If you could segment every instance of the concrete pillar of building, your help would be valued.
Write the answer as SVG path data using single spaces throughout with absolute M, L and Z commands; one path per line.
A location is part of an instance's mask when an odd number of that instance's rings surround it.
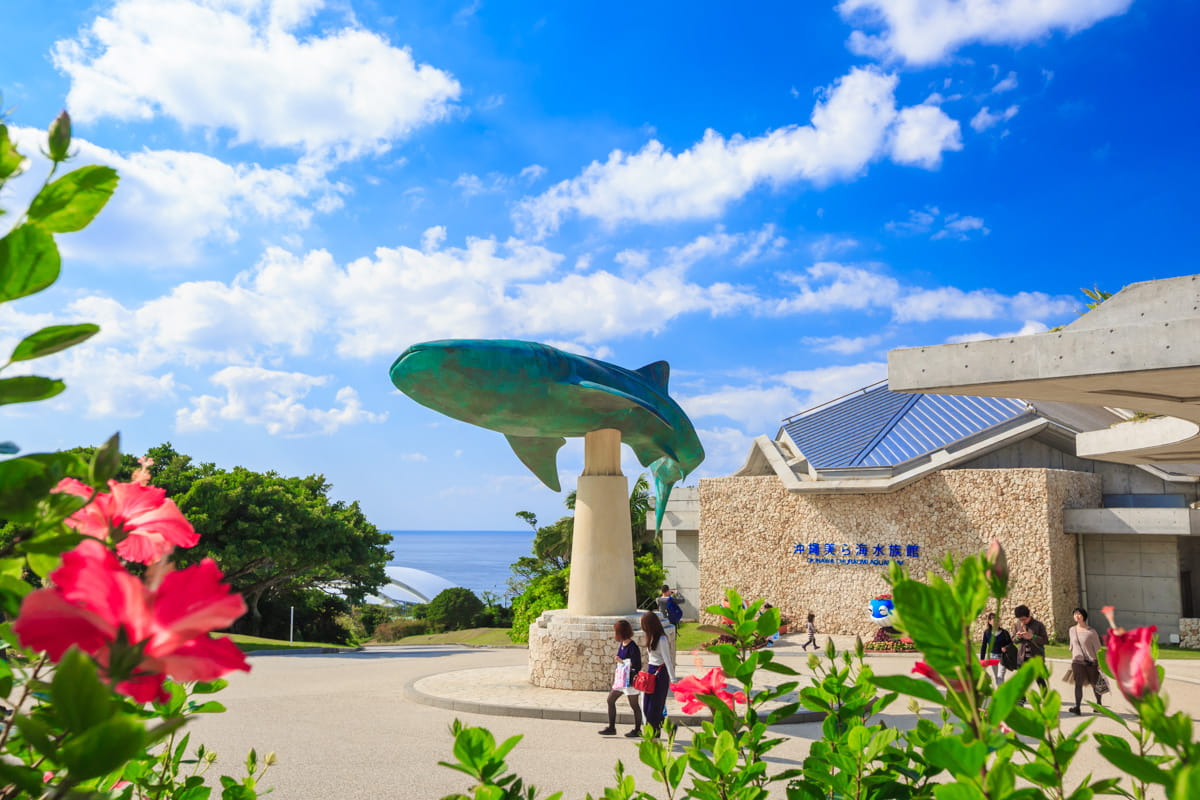
M 621 471 L 620 431 L 605 428 L 585 435 L 585 467 L 577 486 L 567 614 L 578 616 L 626 615 L 636 611 L 637 601 L 635 592 L 628 481 Z

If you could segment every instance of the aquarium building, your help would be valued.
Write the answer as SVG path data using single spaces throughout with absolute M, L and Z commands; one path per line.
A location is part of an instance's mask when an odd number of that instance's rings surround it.
M 726 585 L 769 600 L 797 623 L 811 611 L 823 633 L 871 634 L 868 601 L 888 588 L 881 574 L 893 560 L 918 573 L 937 569 L 947 554 L 958 557 L 981 550 L 994 537 L 1006 545 L 1012 577 L 1006 616 L 1017 603 L 1027 604 L 1054 636 L 1065 637 L 1076 604 L 1089 608 L 1102 633 L 1101 606 L 1117 606 L 1124 626 L 1156 624 L 1163 640 L 1200 646 L 1200 512 L 1194 507 L 1200 497 L 1200 340 L 1193 338 L 1170 351 L 1172 319 L 1191 316 L 1200 329 L 1200 292 L 1190 275 L 1185 285 L 1138 291 L 1154 284 L 1135 284 L 1092 312 L 1063 332 L 998 340 L 995 351 L 976 356 L 988 342 L 892 351 L 892 384 L 876 384 L 786 419 L 773 437 L 759 436 L 737 473 L 674 489 L 664 519 L 664 561 L 671 583 L 681 589 L 690 616 L 719 600 Z M 1115 334 L 1124 326 L 1155 325 L 1154 346 L 1175 364 L 1158 368 L 1144 351 L 1131 361 L 1143 370 L 1177 369 L 1175 380 L 1163 373 L 1120 381 L 1118 359 L 1100 359 L 1095 343 L 1116 352 L 1129 344 Z M 1059 347 L 1074 334 L 1073 348 L 1083 348 L 1091 371 L 1073 395 Z M 1027 368 L 1038 375 L 976 384 L 977 393 L 968 392 L 959 374 L 983 373 L 983 364 Z M 1169 397 L 1150 410 L 1181 414 L 1147 420 L 1122 406 L 1145 407 L 1136 392 Z M 1002 347 L 1030 349 L 1006 357 Z M 1128 308 L 1129 292 L 1144 307 Z M 895 391 L 898 368 L 906 391 Z M 1168 455 L 1151 460 L 1156 447 Z

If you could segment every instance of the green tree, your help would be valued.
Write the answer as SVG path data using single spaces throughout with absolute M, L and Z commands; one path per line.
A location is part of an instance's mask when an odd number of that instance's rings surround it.
M 462 587 L 451 587 L 442 591 L 429 602 L 426 612 L 427 618 L 441 630 L 458 630 L 472 626 L 484 608 L 482 601 L 469 589 Z
M 312 587 L 339 593 L 355 603 L 386 582 L 384 567 L 392 555 L 385 549 L 391 538 L 367 521 L 357 503 L 332 502 L 327 495 L 330 486 L 322 476 L 284 477 L 273 472 L 259 473 L 239 467 L 229 471 L 219 471 L 197 478 L 184 493 L 173 498 L 201 536 L 198 546 L 178 554 L 178 560 L 185 565 L 211 555 L 223 569 L 232 587 L 245 596 L 250 613 L 250 631 L 261 631 L 262 617 L 258 602 L 265 596 Z

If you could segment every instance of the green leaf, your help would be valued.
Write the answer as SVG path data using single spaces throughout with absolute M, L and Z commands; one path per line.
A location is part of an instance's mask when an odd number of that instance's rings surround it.
M 224 679 L 217 679 L 217 680 L 206 682 L 197 682 L 191 688 L 192 694 L 209 694 L 219 692 L 228 686 L 228 681 Z
M 873 676 L 870 681 L 884 690 L 893 691 L 923 699 L 940 706 L 945 705 L 945 697 L 939 689 L 929 682 L 901 675 L 893 676 Z
M 0 182 L 19 174 L 25 159 L 17 150 L 9 135 L 7 127 L 0 123 Z
M 47 185 L 34 199 L 28 211 L 28 218 L 35 221 L 47 230 L 56 233 L 63 233 L 79 231 L 88 225 L 105 205 L 115 189 L 118 181 L 117 172 L 109 167 L 93 165 L 77 169 Z
M 713 751 L 713 760 L 717 769 L 722 773 L 729 774 L 737 764 L 738 754 L 732 734 L 728 731 L 721 731 L 716 740 Z
M 1009 714 L 1019 700 L 1024 697 L 1035 676 L 1032 666 L 1027 669 L 1020 669 L 1008 678 L 994 693 L 991 705 L 988 711 L 989 717 L 993 724 L 1006 720 Z
M 95 665 L 89 656 L 72 647 L 63 657 L 55 671 L 51 686 L 51 695 L 55 708 L 67 729 L 78 733 L 90 729 L 112 717 L 114 709 L 110 691 L 99 679 Z
M 932 741 L 925 749 L 925 755 L 930 764 L 943 768 L 955 775 L 973 778 L 978 776 L 987 756 L 987 748 L 985 743 L 978 740 L 965 744 L 958 738 L 948 736 Z
M 1101 755 L 1118 768 L 1144 783 L 1157 783 L 1163 785 L 1167 785 L 1169 775 L 1150 759 L 1138 755 L 1130 751 L 1127 747 L 1116 746 L 1111 740 L 1116 737 L 1101 735 L 1095 736 L 1100 742 L 1099 750 Z
M 93 486 L 102 487 L 106 485 L 108 481 L 116 477 L 121 465 L 120 440 L 120 434 L 116 433 L 100 447 L 96 451 L 89 467 L 89 475 Z
M 58 279 L 61 263 L 56 244 L 50 233 L 35 225 L 21 225 L 0 239 L 0 301 L 9 301 L 39 292 L 53 284 Z
M 23 790 L 28 797 L 41 797 L 46 789 L 43 780 L 43 774 L 42 770 L 0 761 L 0 783 L 8 783 L 13 784 Z M 0 126 L 0 131 L 4 130 Z
M 957 783 L 953 784 L 938 785 L 934 789 L 934 795 L 937 800 L 982 800 L 984 797 L 977 787 L 967 784 Z
M 88 323 L 84 324 L 51 326 L 42 329 L 28 336 L 17 345 L 10 357 L 11 362 L 24 361 L 42 357 L 68 348 L 84 341 L 96 334 L 100 329 L 98 325 Z
M 79 735 L 68 738 L 60 748 L 58 757 L 69 770 L 71 778 L 80 781 L 91 779 L 115 770 L 144 750 L 146 737 L 145 730 L 136 718 L 122 714 L 111 718 L 91 728 Z
M 0 379 L 0 405 L 16 403 L 33 402 L 48 399 L 61 393 L 66 387 L 62 381 L 38 376 L 21 376 L 12 378 Z

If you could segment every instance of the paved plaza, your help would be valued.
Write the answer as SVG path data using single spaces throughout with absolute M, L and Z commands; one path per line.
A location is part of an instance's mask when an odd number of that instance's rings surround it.
M 192 724 L 193 742 L 203 742 L 221 756 L 216 768 L 235 775 L 248 748 L 276 752 L 280 760 L 264 779 L 280 800 L 409 798 L 431 800 L 468 788 L 467 777 L 436 764 L 451 757 L 450 723 L 455 719 L 489 728 L 499 739 L 522 733 L 525 737 L 508 759 L 511 768 L 541 788 L 565 791 L 565 798 L 581 798 L 610 784 L 615 763 L 620 758 L 644 790 L 655 791 L 649 771 L 639 763 L 634 741 L 596 735 L 605 709 L 603 692 L 571 692 L 533 688 L 520 680 L 528 657 L 524 648 L 483 649 L 452 646 L 390 646 L 336 654 L 266 654 L 253 656 L 251 673 L 232 675 L 230 687 L 218 697 L 230 711 L 206 717 Z M 1171 709 L 1188 709 L 1200 719 L 1200 661 L 1164 661 Z M 817 722 L 778 726 L 788 741 L 770 754 L 778 769 L 798 765 L 821 728 Z M 908 673 L 916 658 L 906 655 L 881 654 L 868 657 L 878 674 Z M 1089 744 L 1074 767 L 1078 776 L 1115 774 Z M 806 657 L 797 644 L 785 638 L 777 649 L 780 659 L 808 675 Z M 902 699 L 884 715 L 888 724 L 904 727 L 914 722 Z M 700 672 L 691 654 L 679 653 L 681 673 Z M 1117 732 L 1115 724 L 1100 718 L 1091 730 Z M 1123 697 L 1107 700 L 1122 713 L 1131 713 Z M 672 700 L 669 707 L 674 719 L 688 723 Z M 1053 664 L 1056 688 L 1071 690 L 1056 679 L 1064 664 Z M 717 663 L 712 656 L 704 656 L 704 668 Z M 842 647 L 850 643 L 845 637 L 833 637 Z M 679 739 L 691 739 L 685 727 Z M 1064 714 L 1066 725 L 1077 719 Z

